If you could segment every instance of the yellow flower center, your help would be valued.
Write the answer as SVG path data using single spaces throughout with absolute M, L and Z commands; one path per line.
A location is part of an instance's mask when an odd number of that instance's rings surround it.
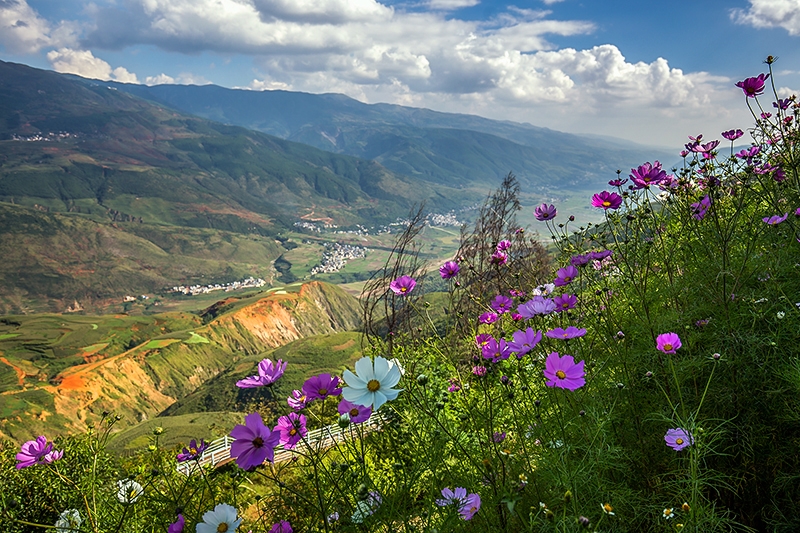
M 571 282 L 572 278 L 573 277 L 567 276 L 564 279 L 565 282 Z
M 378 380 L 372 379 L 367 384 L 367 390 L 370 392 L 375 392 L 379 390 L 380 388 L 380 383 Z
M 318 393 L 323 396 L 327 394 L 328 392 L 329 391 L 325 388 L 320 388 L 322 389 L 319 389 Z
M 681 438 L 677 438 L 676 440 L 676 444 L 679 445 L 683 444 L 684 442 L 685 441 Z
M 605 207 L 610 207 L 611 203 L 610 201 L 606 200 L 601 204 Z
M 349 411 L 350 416 L 353 417 L 357 416 L 359 414 L 359 410 L 356 408 L 354 408 Z
M 407 287 L 401 287 L 400 290 L 400 292 L 404 293 L 407 292 Z
M 289 435 L 292 436 L 296 435 L 297 434 L 297 430 L 294 428 L 293 428 L 289 431 Z
M 189 450 L 190 454 L 195 455 L 198 453 L 196 448 L 189 448 Z
M 560 379 L 565 379 L 566 377 L 566 375 L 564 371 L 563 370 L 559 370 L 556 372 L 556 376 Z
M 608 513 L 613 511 L 613 508 L 609 503 L 605 503 L 603 506 L 604 511 Z
M 672 344 L 668 343 L 664 344 L 664 350 L 667 351 L 671 351 L 673 348 Z
M 218 525 L 217 530 L 218 533 L 224 533 L 228 531 L 228 524 L 223 522 Z

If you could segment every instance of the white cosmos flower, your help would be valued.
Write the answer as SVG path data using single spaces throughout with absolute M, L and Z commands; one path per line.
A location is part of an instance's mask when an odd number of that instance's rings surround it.
M 55 524 L 55 529 L 57 533 L 77 533 L 79 530 L 82 523 L 82 519 L 78 510 L 76 509 L 69 509 L 62 512 Z
M 344 371 L 343 377 L 347 387 L 343 387 L 342 394 L 344 399 L 354 404 L 372 408 L 376 411 L 387 401 L 394 400 L 402 389 L 392 389 L 399 381 L 401 377 L 401 372 L 397 364 L 379 356 L 373 361 L 368 357 L 362 357 L 355 365 L 356 375 L 348 370 Z
M 203 522 L 196 525 L 196 533 L 234 533 L 238 527 L 242 520 L 237 517 L 237 512 L 236 508 L 227 504 L 222 503 L 215 506 L 214 510 L 205 512 L 203 516 Z
M 117 481 L 118 488 L 117 497 L 121 503 L 128 504 L 134 503 L 143 494 L 144 488 L 137 482 L 130 479 L 126 479 Z

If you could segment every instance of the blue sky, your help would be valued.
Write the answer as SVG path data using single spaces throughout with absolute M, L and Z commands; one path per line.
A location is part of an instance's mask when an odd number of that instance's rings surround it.
M 764 70 L 763 60 L 769 53 L 778 56 L 776 83 L 782 97 L 800 88 L 800 0 L 699 0 L 691 1 L 527 0 L 510 3 L 487 0 L 93 0 L 0 0 L 0 59 L 94 78 L 143 83 L 206 83 L 257 90 L 284 89 L 310 92 L 340 92 L 368 103 L 387 102 L 530 123 L 562 131 L 608 135 L 679 150 L 687 135 L 705 134 L 708 139 L 726 129 L 747 127 L 751 121 L 735 82 Z

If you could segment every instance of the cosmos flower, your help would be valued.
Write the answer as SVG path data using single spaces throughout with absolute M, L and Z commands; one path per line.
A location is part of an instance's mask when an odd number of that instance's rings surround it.
M 591 258 L 586 254 L 581 254 L 570 257 L 570 264 L 576 267 L 584 266 L 590 262 Z
M 587 331 L 585 328 L 577 328 L 573 326 L 569 326 L 565 329 L 561 328 L 555 328 L 552 330 L 546 332 L 546 336 L 550 338 L 557 339 L 570 339 L 584 336 Z
M 237 509 L 227 504 L 222 503 L 215 506 L 214 511 L 208 511 L 203 514 L 203 522 L 196 525 L 196 533 L 234 533 L 243 519 L 237 517 Z
M 556 217 L 557 213 L 556 207 L 553 205 L 549 205 L 544 203 L 534 209 L 534 215 L 537 220 L 542 221 L 550 220 Z
M 441 507 L 445 507 L 451 505 L 457 506 L 459 513 L 464 520 L 470 520 L 479 509 L 481 503 L 479 495 L 474 493 L 468 494 L 465 488 L 457 487 L 454 490 L 447 487 L 441 490 L 442 498 L 436 500 L 436 504 Z
M 344 370 L 344 380 L 347 385 L 342 391 L 342 397 L 350 402 L 377 410 L 388 401 L 394 400 L 402 389 L 392 389 L 400 380 L 401 374 L 400 369 L 395 363 L 380 356 L 376 356 L 374 362 L 368 357 L 362 357 L 355 365 L 356 375 L 348 370 Z
M 479 322 L 482 324 L 492 324 L 498 320 L 498 315 L 493 312 L 487 312 L 479 315 Z
M 676 333 L 670 332 L 658 335 L 656 340 L 657 344 L 657 349 L 667 354 L 674 354 L 682 345 L 680 338 Z
M 584 367 L 585 361 L 580 361 L 577 365 L 571 355 L 559 356 L 558 352 L 553 352 L 547 358 L 545 364 L 544 374 L 547 379 L 546 384 L 549 387 L 557 387 L 567 389 L 573 391 L 585 385 L 585 378 Z
M 726 139 L 733 141 L 743 136 L 744 132 L 740 129 L 732 130 L 734 129 L 723 132 L 721 135 Z
M 184 447 L 181 453 L 178 454 L 176 458 L 177 462 L 182 462 L 199 459 L 208 446 L 209 445 L 201 438 L 199 445 L 194 438 L 189 442 L 189 447 Z
M 513 305 L 513 301 L 511 298 L 504 295 L 497 295 L 493 300 L 490 305 L 498 314 L 502 314 L 510 311 Z
M 63 451 L 53 451 L 53 442 L 47 442 L 46 436 L 40 436 L 35 440 L 28 441 L 21 445 L 20 452 L 16 454 L 16 460 L 19 461 L 16 465 L 16 469 L 20 469 L 37 464 L 49 464 L 63 457 Z
M 416 287 L 416 282 L 411 276 L 405 275 L 394 280 L 390 283 L 390 287 L 391 291 L 395 294 L 399 296 L 405 296 L 410 293 Z
M 698 203 L 693 203 L 690 205 L 692 217 L 698 220 L 702 220 L 706 215 L 711 203 L 709 195 L 705 195 Z
M 442 265 L 439 270 L 442 279 L 450 279 L 458 275 L 460 268 L 458 264 L 454 261 L 448 261 Z
M 490 263 L 496 265 L 501 266 L 506 264 L 508 260 L 508 256 L 505 252 L 497 251 L 490 256 Z
M 743 92 L 747 98 L 754 98 L 764 92 L 765 86 L 765 82 L 769 77 L 771 75 L 762 73 L 760 76 L 747 78 L 745 80 L 737 82 L 735 85 L 743 90 Z
M 328 373 L 324 373 L 319 375 L 308 378 L 304 383 L 302 387 L 302 391 L 308 400 L 312 401 L 318 399 L 322 400 L 330 396 L 338 396 L 343 390 L 339 387 L 341 383 L 339 376 L 332 376 Z
M 293 533 L 293 529 L 288 521 L 284 520 L 280 520 L 280 521 L 272 525 L 271 529 L 270 529 L 269 533 Z
M 569 266 L 558 269 L 557 274 L 557 278 L 553 281 L 554 285 L 561 287 L 566 285 L 570 283 L 577 277 L 579 273 L 576 267 L 569 265 Z
M 293 410 L 299 411 L 303 409 L 311 402 L 302 391 L 298 390 L 293 390 L 290 397 L 287 398 L 287 403 Z
M 118 487 L 117 498 L 121 503 L 127 504 L 131 504 L 137 501 L 144 491 L 143 486 L 134 480 L 128 479 L 124 479 L 116 482 Z
M 281 435 L 278 431 L 272 431 L 265 426 L 259 413 L 251 413 L 245 417 L 245 425 L 236 425 L 230 434 L 235 440 L 231 445 L 230 456 L 236 459 L 237 466 L 246 470 L 261 465 L 265 460 L 274 461 L 274 448 L 280 443 Z
M 272 432 L 278 432 L 280 435 L 280 444 L 283 444 L 285 449 L 293 449 L 302 439 L 308 432 L 306 425 L 307 421 L 306 416 L 292 412 L 279 418 Z
M 762 218 L 763 222 L 769 225 L 777 225 L 781 223 L 787 219 L 788 213 L 783 214 L 785 215 L 775 215 L 768 217 Z
M 479 349 L 486 345 L 489 341 L 493 339 L 492 335 L 487 333 L 483 333 L 476 335 L 475 340 L 476 345 Z
M 556 312 L 562 312 L 574 308 L 577 303 L 577 296 L 570 294 L 565 294 L 554 297 L 553 301 L 556 306 Z
M 539 295 L 536 295 L 530 300 L 518 306 L 517 311 L 520 315 L 527 319 L 529 319 L 537 315 L 546 315 L 556 310 L 556 306 L 553 300 Z
M 693 437 L 689 432 L 681 428 L 674 428 L 667 431 L 664 438 L 667 445 L 676 451 L 679 451 L 693 444 Z
M 237 381 L 236 386 L 242 388 L 254 388 L 264 386 L 269 386 L 276 382 L 284 373 L 287 363 L 279 359 L 275 364 L 268 358 L 262 360 L 258 365 L 258 375 L 248 377 L 244 379 Z
M 343 399 L 340 402 L 337 409 L 340 414 L 346 414 L 350 417 L 350 422 L 354 424 L 363 422 L 369 419 L 372 413 L 372 408 L 355 404 Z
M 538 344 L 542 338 L 542 331 L 535 331 L 529 327 L 524 331 L 518 330 L 513 333 L 513 342 L 509 343 L 511 350 L 516 353 L 517 358 L 520 359 Z
M 510 249 L 512 243 L 508 240 L 502 240 L 497 244 L 496 249 L 499 252 L 504 252 L 509 249 Z
M 179 513 L 175 522 L 171 523 L 168 527 L 168 533 L 182 533 L 184 529 L 185 523 L 185 519 L 183 515 Z
M 55 523 L 55 529 L 56 533 L 79 533 L 82 522 L 81 515 L 77 509 L 69 509 L 60 513 L 59 517 Z
M 487 344 L 482 347 L 482 354 L 483 358 L 488 359 L 495 363 L 508 358 L 512 352 L 512 347 L 503 339 L 492 339 Z
M 635 190 L 645 188 L 651 185 L 657 185 L 661 183 L 667 178 L 666 171 L 663 170 L 660 161 L 654 161 L 653 163 L 647 162 L 635 169 L 631 169 L 630 177 L 633 183 L 630 187 Z
M 622 204 L 622 197 L 614 192 L 603 191 L 592 196 L 592 206 L 606 210 L 610 209 L 615 210 L 619 208 Z

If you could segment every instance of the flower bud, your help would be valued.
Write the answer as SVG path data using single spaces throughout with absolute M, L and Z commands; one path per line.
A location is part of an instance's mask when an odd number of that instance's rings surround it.
M 421 374 L 416 377 L 417 384 L 424 387 L 428 382 L 429 380 L 428 376 L 425 374 Z
M 163 434 L 164 430 L 163 427 L 158 426 L 153 429 L 153 434 L 155 435 L 159 435 Z
M 586 517 L 581 515 L 578 519 L 578 523 L 584 527 L 584 528 L 588 528 L 590 525 L 590 520 Z
M 345 413 L 339 416 L 337 423 L 339 427 L 343 429 L 347 428 L 350 424 L 350 418 L 349 414 Z
M 570 503 L 573 495 L 572 494 L 571 490 L 567 490 L 564 495 L 564 502 L 566 503 Z

